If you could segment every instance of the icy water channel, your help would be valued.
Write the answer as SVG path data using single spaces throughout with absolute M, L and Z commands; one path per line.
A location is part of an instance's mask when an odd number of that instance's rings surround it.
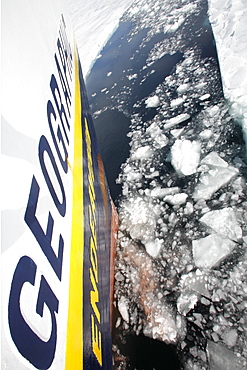
M 246 298 L 247 294 L 246 265 L 247 247 L 246 156 L 241 129 L 231 118 L 223 96 L 221 80 L 215 45 L 207 14 L 207 2 L 202 0 L 152 1 L 137 1 L 124 13 L 119 27 L 107 43 L 93 67 L 86 83 L 102 156 L 112 196 L 117 206 L 121 222 L 117 250 L 115 295 L 116 317 L 114 325 L 115 369 L 225 369 L 246 369 Z

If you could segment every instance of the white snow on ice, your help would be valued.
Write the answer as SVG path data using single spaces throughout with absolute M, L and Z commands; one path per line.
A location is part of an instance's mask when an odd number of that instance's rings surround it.
M 246 149 L 247 147 L 247 36 L 247 7 L 246 0 L 228 0 L 224 1 L 214 0 L 208 0 L 209 6 L 209 15 L 215 38 L 220 66 L 224 92 L 226 98 L 231 105 L 233 115 L 242 125 L 246 140 Z
M 120 2 L 117 0 L 90 0 L 85 1 L 77 0 L 67 0 L 68 7 L 70 12 L 75 33 L 76 40 L 84 77 L 86 77 L 89 72 L 92 65 L 105 44 L 111 35 L 115 30 L 119 24 L 119 20 L 124 11 L 129 7 L 133 0 L 125 0 Z

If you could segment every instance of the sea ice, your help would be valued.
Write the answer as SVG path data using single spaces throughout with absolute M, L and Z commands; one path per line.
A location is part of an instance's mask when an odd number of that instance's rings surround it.
M 219 200 L 215 192 L 239 175 L 237 168 L 242 169 L 240 162 L 236 166 L 236 154 L 241 156 L 237 143 L 227 146 L 227 138 L 233 127 L 233 122 L 228 115 L 225 104 L 219 102 L 218 97 L 222 97 L 220 84 L 215 89 L 218 71 L 207 64 L 207 60 L 202 60 L 198 63 L 197 51 L 185 50 L 181 48 L 180 41 L 175 42 L 176 34 L 170 34 L 170 38 L 154 45 L 149 61 L 143 65 L 143 71 L 150 67 L 148 63 L 179 50 L 184 53 L 184 61 L 178 62 L 175 69 L 162 84 L 149 93 L 150 98 L 136 102 L 136 107 L 141 107 L 144 100 L 146 108 L 153 108 L 154 119 L 143 118 L 143 111 L 132 116 L 129 136 L 131 140 L 131 156 L 121 174 L 125 197 L 120 202 L 119 212 L 124 235 L 120 241 L 117 267 L 123 275 L 116 275 L 118 295 L 128 296 L 129 300 L 121 302 L 121 309 L 130 326 L 133 315 L 131 301 L 135 302 L 145 317 L 142 323 L 138 322 L 138 331 L 141 325 L 145 335 L 170 342 L 177 336 L 177 324 L 174 313 L 177 309 L 183 316 L 185 322 L 189 321 L 201 328 L 200 334 L 191 329 L 184 343 L 189 345 L 192 358 L 196 354 L 190 369 L 198 369 L 209 368 L 207 351 L 203 349 L 207 337 L 222 343 L 219 347 L 208 346 L 210 354 L 210 369 L 239 369 L 233 359 L 229 367 L 217 363 L 214 356 L 217 350 L 223 354 L 224 345 L 236 347 L 226 355 L 226 359 L 234 358 L 234 354 L 238 349 L 244 353 L 244 319 L 240 314 L 244 310 L 243 293 L 243 278 L 245 271 L 240 273 L 240 266 L 233 276 L 231 271 L 227 271 L 228 264 L 223 264 L 215 270 L 207 270 L 215 267 L 231 253 L 237 241 L 241 238 L 242 232 L 232 212 L 218 211 L 211 211 L 219 202 L 225 206 L 242 207 L 242 203 L 236 203 L 236 193 L 239 198 L 243 196 L 244 186 L 240 184 L 233 188 L 233 181 L 225 193 L 225 197 Z M 141 11 L 146 4 L 148 13 L 152 14 L 155 26 L 135 10 L 141 30 L 150 26 L 151 32 L 145 42 L 166 27 L 176 27 L 176 22 L 181 19 L 180 15 L 169 17 L 169 6 L 176 8 L 176 3 L 167 1 L 158 3 L 145 1 L 135 2 Z M 177 173 L 168 165 L 164 174 L 163 160 L 173 143 L 174 155 L 171 155 L 172 164 Z M 211 235 L 203 238 L 199 217 L 206 213 L 200 220 L 210 229 Z M 216 150 L 232 160 L 236 168 L 232 167 L 214 151 L 207 155 L 208 150 Z M 233 0 L 217 1 L 219 9 Z M 158 16 L 164 11 L 164 23 L 157 23 Z M 236 85 L 241 74 L 233 75 L 232 80 Z M 166 309 L 168 299 L 174 299 L 170 309 Z M 182 201 L 183 207 L 169 207 L 167 203 L 178 205 Z M 159 4 L 167 6 L 155 14 Z M 198 172 L 195 176 L 188 178 L 177 178 Z M 192 240 L 192 251 L 185 238 Z M 190 6 L 189 0 L 181 0 L 186 6 Z M 137 247 L 131 250 L 130 245 L 136 242 Z M 200 163 L 200 154 L 205 157 Z M 198 103 L 201 111 L 197 114 Z M 197 0 L 195 6 L 202 5 Z M 188 144 L 189 150 L 182 148 Z M 165 146 L 165 150 L 156 150 Z M 179 28 L 176 32 L 181 37 Z M 211 197 L 212 201 L 205 203 Z M 138 257 L 143 252 L 143 258 Z M 224 319 L 219 319 L 220 313 Z M 237 256 L 239 247 L 235 251 Z M 134 78 L 131 83 L 137 82 Z
M 172 108 L 176 107 L 180 105 L 184 102 L 185 98 L 184 97 L 181 97 L 177 98 L 171 101 L 170 104 Z
M 217 0 L 209 0 L 209 17 L 212 27 L 216 43 L 220 67 L 222 75 L 223 88 L 225 97 L 231 105 L 231 114 L 242 124 L 247 146 L 247 72 L 247 45 L 246 41 L 247 23 L 247 9 L 245 0 L 230 0 L 226 2 L 220 2 Z
M 212 234 L 206 237 L 192 241 L 193 251 L 193 255 L 196 266 L 200 268 L 211 268 L 217 266 L 217 264 L 229 255 L 233 249 L 235 245 L 235 243 L 218 235 Z
M 160 104 L 160 100 L 158 96 L 156 95 L 151 97 L 150 97 L 146 99 L 145 104 L 146 104 L 146 108 L 154 108 L 159 106 Z
M 232 208 L 223 208 L 225 209 L 211 211 L 207 213 L 201 217 L 200 221 L 214 231 L 222 236 L 230 239 L 236 241 L 242 238 L 242 230 L 238 223 L 235 212 Z
M 244 358 L 240 356 L 239 357 L 231 350 L 225 347 L 223 344 L 219 343 L 215 343 L 212 341 L 208 340 L 207 347 L 209 355 L 209 358 L 210 370 L 242 370 L 246 369 L 246 362 Z
M 176 138 L 177 138 L 181 135 L 184 130 L 184 128 L 180 128 L 182 129 L 174 129 L 169 132 L 173 135 L 171 136 L 174 136 Z
M 84 1 L 78 0 L 68 0 L 67 3 L 71 16 L 74 29 L 84 77 L 88 74 L 93 63 L 97 59 L 97 55 L 104 45 L 109 37 L 115 30 L 119 23 L 119 18 L 132 2 L 132 0 L 126 0 L 120 3 L 116 0 L 100 1 L 102 0 L 88 0 Z
M 193 271 L 189 273 L 182 276 L 180 281 L 181 291 L 192 291 L 204 296 L 210 298 L 210 294 L 208 288 L 208 277 L 203 272 L 198 269 L 195 271 Z
M 171 195 L 167 195 L 164 199 L 164 201 L 172 205 L 180 205 L 186 203 L 186 202 L 188 195 L 185 193 L 178 193 L 180 194 Z
M 198 99 L 202 101 L 209 99 L 210 98 L 210 94 L 209 95 L 208 93 L 203 95 Z
M 210 166 L 213 167 L 224 167 L 224 168 L 228 167 L 228 163 L 221 158 L 217 153 L 213 151 L 214 152 L 210 152 L 206 157 L 201 160 L 201 164 L 205 164 Z
M 147 128 L 146 132 L 149 134 L 153 141 L 153 146 L 158 147 L 156 148 L 161 148 L 165 146 L 166 146 L 169 141 L 168 139 L 161 129 L 160 129 L 158 124 L 156 123 L 158 122 L 154 122 Z
M 179 16 L 181 17 L 175 22 L 176 23 L 170 24 L 164 27 L 164 33 L 173 33 L 181 26 L 184 21 L 184 17 L 183 16 Z
M 227 162 L 225 162 L 216 152 L 212 152 L 206 156 L 200 163 L 207 166 L 207 170 L 201 174 L 199 181 L 195 189 L 193 196 L 195 200 L 201 200 L 199 199 L 207 200 L 211 198 L 211 196 L 223 186 L 225 186 L 232 178 L 238 174 L 238 170 L 236 168 L 229 166 Z
M 162 247 L 163 241 L 159 239 L 156 238 L 155 240 L 151 241 L 145 243 L 145 248 L 148 254 L 154 258 L 156 258 L 158 255 Z
M 198 294 L 189 292 L 182 292 L 178 298 L 177 303 L 177 308 L 179 313 L 183 315 L 186 315 L 190 310 L 194 308 L 198 300 L 199 296 Z
M 179 124 L 180 123 L 185 121 L 189 119 L 190 117 L 191 116 L 187 113 L 183 113 L 179 115 L 171 118 L 165 123 L 163 127 L 165 131 Z
M 149 313 L 148 318 L 144 325 L 143 330 L 144 335 L 148 336 L 152 338 L 161 340 L 168 343 L 175 343 L 178 338 L 178 328 L 177 328 L 174 315 L 171 313 L 169 309 L 164 306 L 160 306 L 156 303 L 152 308 Z
M 190 86 L 191 85 L 187 83 L 183 83 L 185 84 L 181 84 L 179 87 L 178 85 L 177 92 L 181 94 L 187 91 Z
M 173 195 L 179 192 L 180 189 L 177 187 L 166 188 L 162 188 L 157 186 L 156 188 L 152 189 L 150 194 L 151 196 L 152 197 L 161 198 L 165 197 L 169 195 Z
M 181 176 L 187 176 L 192 174 L 196 172 L 200 159 L 200 143 L 196 141 L 184 140 L 177 140 L 174 144 L 171 149 L 171 162 L 177 173 Z
M 118 308 L 121 315 L 124 320 L 124 321 L 129 322 L 129 321 L 128 304 L 126 299 L 122 296 L 118 302 Z
M 230 347 L 232 347 L 236 344 L 238 337 L 237 330 L 233 328 L 226 332 L 224 332 L 222 336 L 225 343 L 226 344 Z
M 206 129 L 199 134 L 199 136 L 202 138 L 200 139 L 207 140 L 213 135 L 213 133 L 210 129 Z
M 133 160 L 142 160 L 148 158 L 152 155 L 152 151 L 151 147 L 147 145 L 148 146 L 143 146 L 138 148 L 132 155 L 131 158 Z

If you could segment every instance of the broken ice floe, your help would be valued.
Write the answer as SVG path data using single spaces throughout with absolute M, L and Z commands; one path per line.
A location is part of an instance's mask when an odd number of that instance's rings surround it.
M 147 36 L 133 56 L 139 56 L 153 36 L 174 25 L 174 31 L 166 35 L 165 39 L 154 44 L 141 68 L 143 86 L 149 77 L 156 75 L 155 62 L 161 60 L 165 54 L 174 55 L 179 51 L 183 56 L 159 85 L 131 105 L 133 111 L 126 109 L 131 92 L 129 88 L 114 98 L 121 110 L 131 117 L 130 132 L 130 156 L 123 165 L 118 181 L 123 185 L 123 196 L 119 204 L 120 227 L 121 231 L 117 253 L 116 300 L 124 296 L 126 300 L 120 304 L 123 318 L 128 319 L 124 328 L 169 342 L 178 342 L 178 349 L 185 359 L 186 369 L 207 369 L 215 365 L 206 342 L 212 341 L 229 350 L 233 355 L 247 356 L 244 313 L 246 309 L 245 299 L 247 292 L 245 243 L 247 236 L 246 220 L 247 216 L 245 165 L 241 141 L 223 98 L 217 64 L 212 56 L 201 58 L 201 49 L 192 50 L 179 30 L 194 22 L 194 13 L 201 11 L 205 3 L 199 0 L 176 2 L 159 1 L 154 3 L 141 0 L 135 2 L 135 8 L 141 9 L 126 19 L 137 23 L 129 39 L 143 27 L 149 27 Z M 181 9 L 192 4 L 194 8 L 186 14 Z M 198 33 L 206 26 L 205 35 L 209 36 L 210 28 L 204 23 Z M 176 30 L 175 24 L 182 17 L 186 18 Z M 153 21 L 144 17 L 148 10 Z M 126 69 L 127 77 L 135 72 Z M 174 11 L 172 17 L 167 20 L 167 14 Z M 206 11 L 201 18 L 203 22 L 206 18 Z M 138 78 L 131 80 L 134 85 Z
M 149 97 L 145 102 L 147 108 L 154 108 L 159 106 L 160 105 L 160 101 L 158 96 L 156 94 L 155 96 Z
M 228 165 L 228 163 L 221 158 L 217 153 L 213 152 L 205 157 L 201 162 L 202 165 L 205 165 L 204 172 L 200 175 L 199 182 L 195 189 L 193 196 L 195 200 L 203 199 L 206 200 L 210 199 L 212 195 L 222 187 L 228 184 L 231 179 L 235 177 L 239 173 L 238 169 Z
M 189 272 L 189 273 L 182 276 L 180 281 L 181 291 L 192 291 L 204 296 L 210 298 L 211 296 L 209 292 L 209 288 L 208 288 L 211 282 L 211 278 L 206 274 L 200 270 L 198 269 L 195 271 Z
M 198 301 L 198 294 L 189 292 L 183 292 L 178 298 L 177 302 L 177 306 L 178 312 L 184 315 L 186 315 L 190 310 L 194 308 Z
M 154 240 L 152 240 L 145 243 L 145 248 L 148 254 L 154 258 L 157 257 L 162 247 L 163 241 L 157 238 Z
M 235 211 L 231 208 L 225 208 L 220 210 L 211 211 L 207 213 L 201 217 L 200 222 L 204 224 L 210 228 L 210 229 L 219 234 L 223 237 L 228 238 L 234 241 L 239 241 L 242 237 L 242 230 L 240 226 L 236 217 Z
M 180 205 L 185 204 L 188 196 L 188 194 L 184 193 L 180 193 L 178 194 L 172 195 L 168 195 L 164 197 L 164 201 L 171 204 L 172 205 Z
M 167 145 L 167 144 L 169 140 L 160 128 L 157 122 L 153 122 L 146 130 L 147 134 L 149 134 L 153 141 L 153 145 L 157 148 L 162 148 Z
M 229 240 L 224 238 L 219 235 L 212 234 L 204 238 L 193 240 L 192 244 L 193 248 L 193 255 L 196 267 L 207 268 L 211 268 L 217 266 L 219 263 L 221 261 L 229 255 L 234 248 L 235 243 Z
M 171 118 L 168 120 L 166 122 L 163 127 L 165 129 L 163 130 L 168 130 L 187 120 L 191 117 L 190 116 L 188 113 L 183 113 L 175 117 Z
M 152 151 L 151 147 L 147 145 L 147 146 L 140 147 L 132 154 L 131 159 L 134 160 L 143 160 L 150 157 L 152 153 Z
M 220 343 L 213 343 L 215 342 L 209 340 L 207 346 L 209 357 L 210 370 L 242 370 L 246 369 L 246 361 L 243 357 L 239 356 L 229 349 L 222 344 Z
M 126 299 L 122 296 L 118 302 L 118 308 L 121 315 L 123 319 L 127 322 L 129 322 L 129 321 L 128 304 Z
M 174 144 L 171 149 L 171 162 L 173 166 L 179 175 L 183 176 L 187 176 L 192 174 L 196 172 L 200 159 L 200 147 L 201 149 L 200 143 L 196 141 L 184 140 L 177 140 Z

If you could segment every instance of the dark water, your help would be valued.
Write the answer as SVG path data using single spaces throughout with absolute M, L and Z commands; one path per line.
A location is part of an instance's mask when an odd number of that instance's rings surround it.
M 121 164 L 125 161 L 129 154 L 129 141 L 126 135 L 129 131 L 129 118 L 127 117 L 121 112 L 117 110 L 106 110 L 99 115 L 94 121 L 96 129 L 102 160 L 104 164 L 107 179 L 110 189 L 112 198 L 115 202 L 121 193 L 121 185 L 116 184 L 116 180 L 120 172 L 120 168 Z
M 154 340 L 145 336 L 141 333 L 138 337 L 134 334 L 127 334 L 124 338 L 118 335 L 115 342 L 121 349 L 121 355 L 126 357 L 128 362 L 128 369 L 144 370 L 180 370 L 180 364 L 179 359 L 176 353 L 175 348 L 162 342 L 158 340 Z M 117 369 L 122 360 L 122 358 L 115 357 L 115 368 Z

